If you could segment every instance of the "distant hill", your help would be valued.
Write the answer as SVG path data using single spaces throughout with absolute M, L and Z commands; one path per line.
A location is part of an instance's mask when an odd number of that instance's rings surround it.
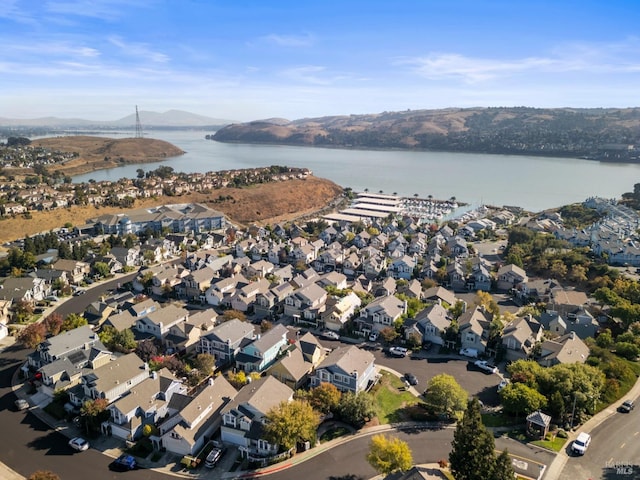
M 46 117 L 31 119 L 10 119 L 0 117 L 0 127 L 23 127 L 66 128 L 134 128 L 136 122 L 135 113 L 118 120 L 108 121 L 97 121 L 73 118 L 69 119 L 53 117 Z M 140 111 L 139 115 L 143 127 L 219 127 L 230 124 L 231 120 L 213 118 L 178 110 L 170 110 L 163 113 L 148 111 Z
M 576 109 L 569 108 L 543 109 L 521 107 L 505 108 L 410 110 L 401 112 L 325 117 L 287 121 L 281 119 L 265 120 L 229 125 L 218 130 L 211 138 L 221 142 L 252 143 L 382 149 L 410 149 L 482 153 L 563 156 L 621 162 L 640 162 L 640 108 Z

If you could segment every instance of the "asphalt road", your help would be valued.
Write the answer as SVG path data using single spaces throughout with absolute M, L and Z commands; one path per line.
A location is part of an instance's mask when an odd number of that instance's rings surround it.
M 584 456 L 572 456 L 569 443 L 565 450 L 569 456 L 560 478 L 583 479 L 593 479 L 600 478 L 608 480 L 636 480 L 640 478 L 640 419 L 640 411 L 637 407 L 629 414 L 617 413 L 594 429 L 591 433 L 592 438 L 591 443 Z
M 67 444 L 68 438 L 60 433 L 52 430 L 32 413 L 15 411 L 14 402 L 16 397 L 11 388 L 11 379 L 14 372 L 24 361 L 29 351 L 13 345 L 0 353 L 0 423 L 2 430 L 0 437 L 0 449 L 2 461 L 15 471 L 27 477 L 37 470 L 51 470 L 65 480 L 87 479 L 96 480 L 110 480 L 122 478 L 122 474 L 110 471 L 108 466 L 112 459 L 93 449 L 80 453 L 75 453 Z M 126 473 L 126 478 L 156 480 L 166 480 L 166 475 L 150 470 L 139 470 Z

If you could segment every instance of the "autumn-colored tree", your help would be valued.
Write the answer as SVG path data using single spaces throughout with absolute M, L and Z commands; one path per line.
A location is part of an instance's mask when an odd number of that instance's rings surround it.
M 63 322 L 63 318 L 60 314 L 56 313 L 52 313 L 45 318 L 43 322 L 47 331 L 52 335 L 56 335 L 60 333 Z
M 229 381 L 235 388 L 239 389 L 243 387 L 247 382 L 247 377 L 244 371 L 240 370 L 235 373 L 230 371 L 226 374 Z
M 370 448 L 366 458 L 370 465 L 379 473 L 383 475 L 387 475 L 397 472 L 404 472 L 410 469 L 413 464 L 413 459 L 411 450 L 407 442 L 401 440 L 395 437 L 388 437 L 382 434 L 378 434 L 373 436 L 370 443 Z
M 14 303 L 12 308 L 14 321 L 17 323 L 23 323 L 30 319 L 34 312 L 33 306 L 30 302 L 23 300 L 19 300 Z
M 38 470 L 30 475 L 27 480 L 61 480 L 59 476 L 56 474 L 50 471 Z
M 316 433 L 320 420 L 320 416 L 309 403 L 301 400 L 294 400 L 290 402 L 284 401 L 267 413 L 264 429 L 264 438 L 272 444 L 281 446 L 285 451 L 295 447 L 296 443 L 300 441 L 309 441 L 313 446 L 315 443 Z
M 390 327 L 385 327 L 380 330 L 380 336 L 383 341 L 387 343 L 390 343 L 397 338 L 399 334 L 398 333 L 394 328 Z
M 100 425 L 101 423 L 109 418 L 109 413 L 107 409 L 108 405 L 108 400 L 101 398 L 85 401 L 82 406 L 80 411 L 83 422 L 88 432 L 92 431 L 95 432 L 99 431 Z
M 320 385 L 312 389 L 309 394 L 309 401 L 316 410 L 323 413 L 328 413 L 334 411 L 340 402 L 341 393 L 334 384 L 323 382 Z
M 46 337 L 46 327 L 41 322 L 31 324 L 21 330 L 16 339 L 19 343 L 28 348 L 33 349 L 43 341 Z
M 246 315 L 242 312 L 238 310 L 232 309 L 228 310 L 227 310 L 219 317 L 221 322 L 225 322 L 233 319 L 237 319 L 242 321 L 246 321 L 247 320 Z

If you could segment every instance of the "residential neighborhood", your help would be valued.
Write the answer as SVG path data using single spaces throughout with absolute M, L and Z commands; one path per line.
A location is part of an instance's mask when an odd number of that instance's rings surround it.
M 156 454 L 170 453 L 186 459 L 197 458 L 214 442 L 235 448 L 250 465 L 265 465 L 295 455 L 296 448 L 284 447 L 262 428 L 275 410 L 329 384 L 342 396 L 370 394 L 382 380 L 384 371 L 373 352 L 383 348 L 390 357 L 421 354 L 453 358 L 479 357 L 486 370 L 508 377 L 511 363 L 532 362 L 540 369 L 591 367 L 587 362 L 595 346 L 593 339 L 617 321 L 600 299 L 569 276 L 548 279 L 507 259 L 516 259 L 508 227 L 518 218 L 508 210 L 484 207 L 456 221 L 438 224 L 399 214 L 330 223 L 322 219 L 262 226 L 237 227 L 219 213 L 201 204 L 177 204 L 115 216 L 104 216 L 65 239 L 47 234 L 36 242 L 57 244 L 43 253 L 35 251 L 35 239 L 23 240 L 23 249 L 33 249 L 33 269 L 18 269 L 21 254 L 14 252 L 5 259 L 8 273 L 0 290 L 5 331 L 26 342 L 26 333 L 42 328 L 21 374 L 33 387 L 30 403 L 44 409 L 64 398 L 61 411 L 84 418 L 87 404 L 100 404 L 106 413 L 92 426 L 98 434 L 134 443 L 146 440 Z M 31 324 L 34 315 L 111 277 L 132 273 L 133 281 L 105 294 L 70 319 L 61 319 L 56 329 L 50 316 Z M 573 423 L 577 414 L 575 410 L 557 413 Z M 518 382 L 510 381 L 497 398 L 505 397 Z M 578 413 L 584 416 L 591 412 L 587 402 L 580 402 Z M 326 338 L 340 343 L 325 348 Z M 548 237 L 558 241 L 559 229 Z M 548 414 L 538 408 L 538 419 Z

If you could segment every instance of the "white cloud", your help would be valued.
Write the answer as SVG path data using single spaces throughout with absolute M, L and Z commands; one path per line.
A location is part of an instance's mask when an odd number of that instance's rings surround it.
M 268 43 L 283 47 L 293 47 L 297 48 L 302 47 L 307 47 L 313 45 L 314 39 L 310 34 L 302 35 L 289 35 L 271 34 L 260 38 L 262 41 Z
M 69 0 L 65 1 L 55 0 L 51 0 L 45 4 L 44 9 L 48 12 L 53 14 L 88 17 L 106 20 L 114 20 L 121 17 L 132 7 L 149 7 L 156 1 L 152 0 Z
M 109 36 L 109 42 L 113 45 L 119 48 L 124 55 L 138 57 L 144 60 L 149 60 L 156 63 L 165 63 L 170 60 L 169 56 L 163 53 L 154 51 L 145 44 L 139 43 L 128 43 L 118 36 Z
M 624 42 L 614 43 L 577 43 L 561 45 L 553 49 L 550 54 L 544 55 L 509 59 L 472 57 L 457 53 L 433 53 L 423 57 L 406 58 L 395 61 L 396 65 L 410 65 L 414 72 L 426 78 L 434 80 L 457 78 L 467 83 L 474 83 L 527 73 L 539 74 L 576 72 L 593 73 L 616 73 L 635 72 L 640 70 L 639 43 L 636 38 L 631 38 Z

